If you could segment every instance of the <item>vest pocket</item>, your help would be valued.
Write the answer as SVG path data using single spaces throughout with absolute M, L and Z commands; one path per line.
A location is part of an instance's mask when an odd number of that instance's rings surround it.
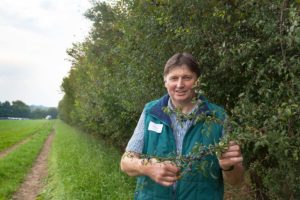
M 146 152 L 150 155 L 154 155 L 159 156 L 166 157 L 166 155 L 170 155 L 170 140 L 167 134 L 165 133 L 157 133 L 153 131 L 148 131 L 148 148 Z
M 223 190 L 219 187 L 214 186 L 210 184 L 204 183 L 199 182 L 198 184 L 197 191 L 197 199 L 206 200 L 223 200 Z
M 172 186 L 168 187 L 162 186 L 158 184 L 148 177 L 142 176 L 144 177 L 139 177 L 139 179 L 135 194 L 135 200 L 169 200 L 172 195 L 173 189 L 173 187 Z
M 222 200 L 223 198 L 223 184 L 221 180 L 210 177 L 205 176 L 201 174 L 198 171 L 198 174 L 189 176 L 182 179 L 180 181 L 178 185 L 179 200 L 192 200 L 196 199 L 203 200 Z

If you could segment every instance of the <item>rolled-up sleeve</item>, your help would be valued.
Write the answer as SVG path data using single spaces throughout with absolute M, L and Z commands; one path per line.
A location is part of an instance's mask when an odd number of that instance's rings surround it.
M 144 137 L 145 123 L 144 125 L 145 119 L 145 111 L 143 111 L 138 122 L 133 134 L 127 145 L 126 150 L 128 152 L 133 152 L 141 154 L 143 149 L 144 141 Z

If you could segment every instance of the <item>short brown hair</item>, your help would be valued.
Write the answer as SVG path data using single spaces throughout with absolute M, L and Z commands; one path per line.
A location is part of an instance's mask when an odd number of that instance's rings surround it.
M 181 67 L 179 66 L 185 65 L 193 72 L 199 77 L 201 73 L 201 71 L 198 64 L 196 60 L 191 54 L 187 53 L 183 52 L 185 53 L 177 53 L 172 56 L 166 63 L 164 69 L 164 76 L 166 76 L 170 71 L 176 67 Z

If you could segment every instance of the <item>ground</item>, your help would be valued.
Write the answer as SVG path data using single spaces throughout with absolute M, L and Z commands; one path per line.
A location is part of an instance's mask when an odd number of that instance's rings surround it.
M 42 149 L 30 172 L 25 179 L 25 180 L 17 192 L 14 194 L 12 199 L 17 200 L 32 200 L 36 199 L 40 192 L 43 187 L 43 181 L 46 176 L 47 178 L 47 172 L 48 156 L 54 136 L 54 130 L 49 136 L 44 144 L 43 148 Z

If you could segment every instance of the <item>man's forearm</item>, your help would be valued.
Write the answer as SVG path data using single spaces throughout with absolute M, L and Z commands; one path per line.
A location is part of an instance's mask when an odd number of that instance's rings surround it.
M 139 158 L 137 154 L 135 154 L 125 153 L 122 158 L 120 164 L 121 170 L 128 174 L 130 176 L 137 176 L 144 175 L 143 171 L 144 165 L 142 164 L 143 160 Z
M 236 185 L 240 184 L 243 180 L 244 174 L 244 168 L 242 164 L 243 163 L 239 163 L 235 165 L 234 166 L 233 170 L 230 171 L 226 171 L 222 170 L 223 177 L 224 181 L 232 185 Z

